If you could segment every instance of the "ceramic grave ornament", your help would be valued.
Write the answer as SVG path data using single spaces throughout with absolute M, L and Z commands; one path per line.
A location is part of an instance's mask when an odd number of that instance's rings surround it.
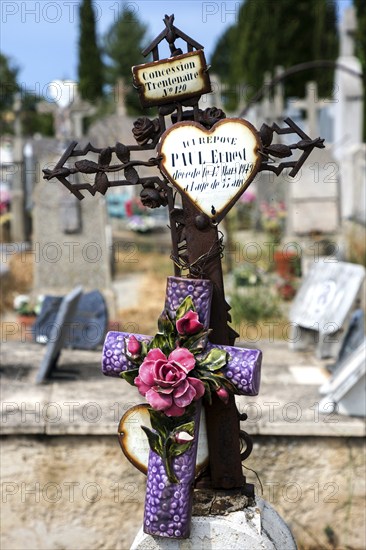
M 143 335 L 113 332 L 108 333 L 104 346 L 102 366 L 104 374 L 111 376 L 120 376 L 136 387 L 149 403 L 150 427 L 142 426 L 147 436 L 150 446 L 144 521 L 144 532 L 153 535 L 181 538 L 189 537 L 193 486 L 195 472 L 201 403 L 202 397 L 211 404 L 213 394 L 226 403 L 230 394 L 257 395 L 259 390 L 261 359 L 261 351 L 227 346 L 215 346 L 208 341 L 212 291 L 212 284 L 209 280 L 168 277 L 165 308 L 158 321 L 159 332 L 152 338 Z
M 203 53 L 203 46 L 188 36 L 174 25 L 174 16 L 165 15 L 165 28 L 143 52 L 144 57 L 152 53 L 153 61 L 133 68 L 134 81 L 143 105 L 156 105 L 158 114 L 154 120 L 144 116 L 136 120 L 132 132 L 136 142 L 130 145 L 119 143 L 101 148 L 88 144 L 82 149 L 77 149 L 77 142 L 72 142 L 52 171 L 44 170 L 45 179 L 56 178 L 81 201 L 84 192 L 105 194 L 111 186 L 141 185 L 140 199 L 149 208 L 168 207 L 175 277 L 168 279 L 165 309 L 158 322 L 158 332 L 154 337 L 116 332 L 107 334 L 103 355 L 103 372 L 108 375 L 122 377 L 133 385 L 149 404 L 149 424 L 143 429 L 150 444 L 144 530 L 154 535 L 182 538 L 188 537 L 201 407 L 205 407 L 209 463 L 204 483 L 195 485 L 197 490 L 221 490 L 230 499 L 235 491 L 250 498 L 254 496 L 254 486 L 246 482 L 242 467 L 243 455 L 249 456 L 250 443 L 243 454 L 239 443 L 244 438 L 239 423 L 246 418 L 236 410 L 234 394 L 256 395 L 259 385 L 260 351 L 233 347 L 237 334 L 230 326 L 230 308 L 225 299 L 221 261 L 224 246 L 218 225 L 259 171 L 268 170 L 278 175 L 286 168 L 294 178 L 314 148 L 323 148 L 323 139 L 312 139 L 290 119 L 286 119 L 284 127 L 263 124 L 258 133 L 249 122 L 239 119 L 227 119 L 223 111 L 214 107 L 200 109 L 200 96 L 210 90 L 209 76 Z M 119 437 L 124 450 L 134 464 L 142 470 L 146 467 L 137 442 L 123 431 L 123 418 Z M 276 135 L 293 134 L 298 140 L 289 145 L 272 143 Z M 75 178 L 75 183 L 68 177 L 78 173 L 95 175 L 94 183 L 85 182 L 86 178 Z M 153 168 L 150 176 L 140 177 L 136 167 Z M 178 38 L 186 48 L 185 52 L 174 44 Z M 149 151 L 149 160 L 142 160 L 139 153 Z M 161 49 L 169 47 L 169 54 L 161 59 Z M 281 160 L 298 152 L 295 160 Z M 124 177 L 116 180 L 116 172 L 123 172 Z M 71 157 L 78 157 L 72 166 Z M 93 160 L 84 157 L 93 154 Z
M 198 209 L 218 223 L 238 199 L 256 175 L 261 164 L 259 135 L 253 126 L 249 122 L 238 119 L 225 119 L 219 121 L 209 131 L 203 126 L 194 122 L 183 122 L 175 125 L 166 131 L 161 138 L 159 149 L 161 160 L 160 168 L 167 178 L 181 193 L 185 194 Z

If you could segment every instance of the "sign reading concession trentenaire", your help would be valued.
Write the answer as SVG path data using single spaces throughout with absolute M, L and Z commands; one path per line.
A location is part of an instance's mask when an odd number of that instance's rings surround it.
M 135 66 L 132 69 L 134 79 L 134 83 L 138 89 L 142 106 L 151 106 L 165 104 L 170 101 L 186 99 L 210 92 L 211 86 L 203 50 L 198 50 L 163 60 Z

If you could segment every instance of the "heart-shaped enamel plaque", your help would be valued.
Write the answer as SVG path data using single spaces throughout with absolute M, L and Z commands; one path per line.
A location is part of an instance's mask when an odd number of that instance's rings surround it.
M 224 119 L 216 123 L 209 131 L 198 123 L 187 121 L 175 124 L 162 135 L 158 151 L 161 157 L 160 170 L 180 193 L 188 197 L 198 209 L 217 222 L 221 221 L 225 215 L 252 181 L 258 171 L 261 161 L 260 152 L 260 140 L 256 130 L 249 122 L 239 119 Z

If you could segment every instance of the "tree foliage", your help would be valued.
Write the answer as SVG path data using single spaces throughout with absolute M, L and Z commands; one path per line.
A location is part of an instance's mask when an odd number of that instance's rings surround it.
M 120 14 L 118 18 L 110 27 L 104 38 L 104 52 L 108 59 L 108 63 L 106 67 L 106 78 L 108 83 L 114 87 L 119 78 L 123 79 L 127 88 L 131 86 L 131 90 L 126 94 L 126 99 L 127 107 L 130 112 L 137 112 L 141 110 L 138 97 L 136 91 L 132 89 L 132 80 L 131 66 L 146 62 L 146 59 L 142 56 L 141 52 L 146 45 L 147 26 L 139 20 L 133 9 L 128 4 L 124 4 L 121 8 Z
M 42 101 L 42 97 L 37 96 L 34 94 L 27 92 L 22 95 L 22 106 L 21 117 L 22 131 L 24 136 L 32 136 L 37 133 L 38 133 L 44 136 L 54 136 L 54 128 L 53 115 L 50 113 L 39 113 L 37 109 L 37 104 Z
M 78 78 L 79 82 L 78 87 L 80 95 L 84 100 L 94 101 L 103 96 L 104 72 L 100 49 L 98 45 L 96 33 L 96 22 L 94 9 L 91 0 L 83 0 L 79 8 L 79 36 L 78 51 L 79 55 L 78 70 Z
M 220 39 L 214 52 L 211 61 L 213 72 L 217 73 L 223 81 L 233 88 L 241 84 L 245 86 L 245 100 L 249 99 L 263 84 L 264 72 L 269 71 L 273 74 L 277 65 L 287 68 L 300 63 L 320 59 L 334 60 L 338 54 L 338 44 L 335 7 L 334 2 L 327 0 L 277 0 L 246 0 L 240 7 L 236 24 L 229 28 Z M 311 79 L 318 82 L 320 96 L 328 96 L 332 93 L 333 79 L 333 70 L 313 69 L 298 73 L 285 80 L 285 96 L 304 97 L 305 83 Z M 224 56 L 228 62 L 223 61 Z
M 13 134 L 14 130 L 14 105 L 16 93 L 20 93 L 21 107 L 20 117 L 22 128 L 22 132 L 24 136 L 29 136 L 38 133 L 49 136 L 53 135 L 53 126 L 52 115 L 48 114 L 42 114 L 37 112 L 37 104 L 42 98 L 21 89 L 18 83 L 18 68 L 10 58 L 0 53 L 0 135 Z
M 9 115 L 13 107 L 15 93 L 19 90 L 17 79 L 18 69 L 10 58 L 1 53 L 0 54 L 0 124 L 1 134 L 8 133 L 12 131 L 11 123 Z

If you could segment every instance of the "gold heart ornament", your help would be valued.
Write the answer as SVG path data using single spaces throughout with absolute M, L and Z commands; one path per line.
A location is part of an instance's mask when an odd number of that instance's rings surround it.
M 175 124 L 162 135 L 158 150 L 161 159 L 160 170 L 182 195 L 186 195 L 196 207 L 216 222 L 221 221 L 226 214 L 253 180 L 259 169 L 261 161 L 261 157 L 259 153 L 261 147 L 258 132 L 250 123 L 243 119 L 222 119 L 209 130 L 195 122 L 186 121 Z

